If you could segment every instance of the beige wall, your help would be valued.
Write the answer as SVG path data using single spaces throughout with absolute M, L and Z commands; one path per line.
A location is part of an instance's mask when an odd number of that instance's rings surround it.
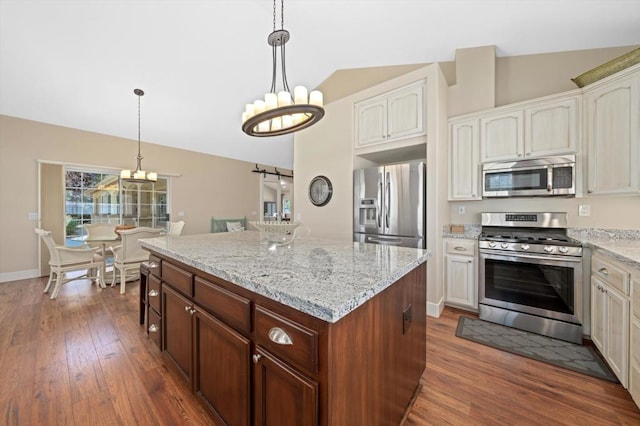
M 37 161 L 41 160 L 118 169 L 134 167 L 137 150 L 136 141 L 0 115 L 0 233 L 3 237 L 0 241 L 0 281 L 31 277 L 37 268 L 37 240 L 33 230 L 38 221 L 29 220 L 28 213 L 37 211 Z M 246 217 L 256 221 L 259 210 L 259 174 L 251 172 L 255 164 L 147 143 L 143 143 L 141 149 L 144 158 L 142 167 L 162 173 L 180 174 L 172 179 L 171 218 L 178 220 L 178 212 L 184 212 L 184 234 L 210 232 L 210 216 L 225 217 Z

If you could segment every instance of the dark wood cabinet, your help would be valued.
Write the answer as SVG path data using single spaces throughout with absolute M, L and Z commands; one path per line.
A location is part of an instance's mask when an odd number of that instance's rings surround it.
M 162 285 L 162 320 L 163 342 L 164 351 L 174 362 L 190 383 L 192 380 L 192 350 L 193 346 L 192 323 L 192 316 L 195 312 L 191 302 L 183 296 L 176 292 L 170 286 Z
M 254 357 L 254 374 L 255 426 L 310 426 L 318 424 L 318 383 L 302 375 L 257 345 Z
M 211 410 L 220 423 L 230 425 L 249 425 L 251 417 L 251 341 L 208 314 L 198 310 L 194 315 L 194 390 L 196 394 Z
M 196 397 L 208 408 L 215 423 L 229 425 L 286 425 L 399 424 L 417 392 L 426 357 L 426 265 L 422 264 L 402 277 L 395 283 L 338 321 L 329 323 L 192 267 L 154 252 L 163 262 L 159 279 L 150 275 L 146 283 L 147 291 L 159 288 L 160 300 L 147 294 L 148 321 L 161 321 L 163 351 L 187 380 Z M 161 308 L 157 314 L 154 307 L 159 301 Z

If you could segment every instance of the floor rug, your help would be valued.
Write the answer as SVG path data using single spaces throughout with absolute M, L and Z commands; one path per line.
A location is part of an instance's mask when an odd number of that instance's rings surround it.
M 516 354 L 596 377 L 614 382 L 619 382 L 607 365 L 603 362 L 592 347 L 575 344 L 477 319 L 460 316 L 456 332 L 456 336 Z

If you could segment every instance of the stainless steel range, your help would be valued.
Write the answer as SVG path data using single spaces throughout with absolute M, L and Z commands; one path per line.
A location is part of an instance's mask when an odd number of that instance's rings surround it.
M 582 248 L 580 243 L 567 237 L 567 213 L 505 213 L 482 213 L 482 230 L 479 240 L 479 318 L 485 320 L 577 343 L 582 344 Z

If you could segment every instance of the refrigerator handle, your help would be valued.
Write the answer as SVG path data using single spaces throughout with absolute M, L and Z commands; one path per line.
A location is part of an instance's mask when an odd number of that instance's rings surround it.
M 388 171 L 386 174 L 386 197 L 385 195 L 386 202 L 385 215 L 386 225 L 385 223 L 386 228 L 389 228 L 389 221 L 390 201 L 390 174 Z
M 381 200 L 383 189 L 383 178 L 382 173 L 379 173 L 378 189 L 377 198 L 377 213 L 376 211 L 377 217 L 377 225 L 379 229 L 382 226 L 381 221 L 382 199 Z

